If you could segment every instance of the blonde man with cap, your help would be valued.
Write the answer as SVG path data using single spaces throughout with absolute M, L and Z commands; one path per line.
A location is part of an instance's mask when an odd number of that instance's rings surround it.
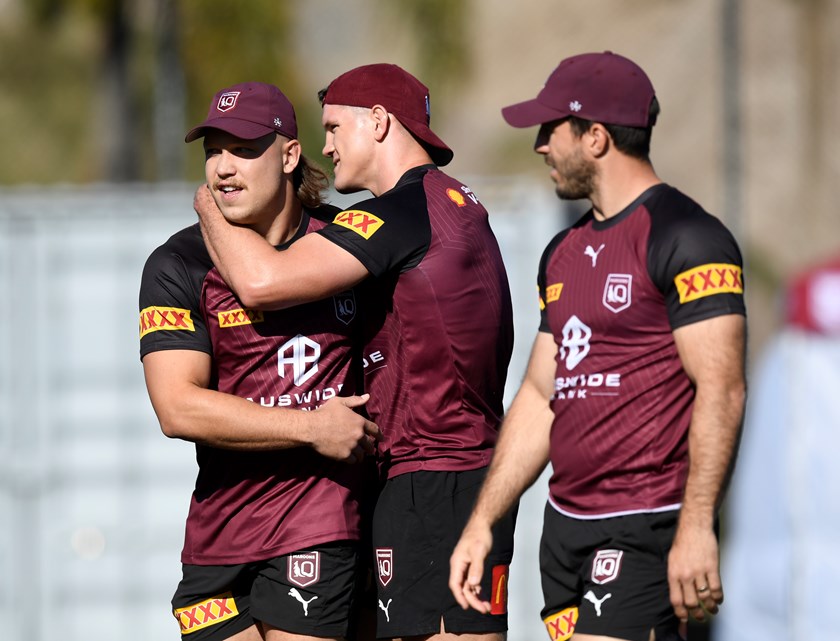
M 534 148 L 544 158 L 560 198 L 591 200 L 592 210 L 549 242 L 538 267 L 541 323 L 524 380 L 507 416 L 494 459 L 472 515 L 451 560 L 450 588 L 464 608 L 489 609 L 478 590 L 485 555 L 492 544 L 491 527 L 538 477 L 550 459 L 552 467 L 540 555 L 545 606 L 542 615 L 552 639 L 641 641 L 677 639 L 690 614 L 699 619 L 716 612 L 723 599 L 715 518 L 735 456 L 744 409 L 745 312 L 740 251 L 728 230 L 691 199 L 659 180 L 649 159 L 650 135 L 659 110 L 653 87 L 644 70 L 628 59 L 606 51 L 563 59 L 534 99 L 502 109 L 505 120 L 514 127 L 540 126 Z
M 453 151 L 430 129 L 429 89 L 397 65 L 376 64 L 356 68 L 336 78 L 320 95 L 326 140 L 323 153 L 333 161 L 336 189 L 345 193 L 368 190 L 373 196 L 338 214 L 331 224 L 279 255 L 255 234 L 229 226 L 201 192 L 196 206 L 221 272 L 241 298 L 252 306 L 272 308 L 320 298 L 363 282 L 371 297 L 365 324 L 366 389 L 372 396 L 367 408 L 384 433 L 378 453 L 383 485 L 373 520 L 373 550 L 378 591 L 378 637 L 453 639 L 502 639 L 506 629 L 507 570 L 512 554 L 514 512 L 497 524 L 495 542 L 485 569 L 484 591 L 495 596 L 489 613 L 463 612 L 447 589 L 448 559 L 491 458 L 501 418 L 504 385 L 512 347 L 512 314 L 507 278 L 498 245 L 478 196 L 470 188 L 439 170 L 453 158 Z
M 366 398 L 352 395 L 356 390 L 358 314 L 354 292 L 347 290 L 327 300 L 275 312 L 257 312 L 245 306 L 225 284 L 213 265 L 197 224 L 180 231 L 152 253 L 144 268 L 140 292 L 140 351 L 150 397 L 164 434 L 195 443 L 199 471 L 189 510 L 182 556 L 183 576 L 171 603 L 183 637 L 198 641 L 298 641 L 347 638 L 356 608 L 356 587 L 361 581 L 362 502 L 366 493 L 364 467 L 357 462 L 372 451 L 377 427 L 354 411 Z M 278 254 L 323 226 L 338 210 L 321 203 L 327 176 L 302 157 L 294 110 L 287 98 L 273 85 L 251 82 L 221 89 L 212 100 L 206 120 L 187 134 L 186 142 L 203 138 L 206 177 L 224 217 L 257 233 Z

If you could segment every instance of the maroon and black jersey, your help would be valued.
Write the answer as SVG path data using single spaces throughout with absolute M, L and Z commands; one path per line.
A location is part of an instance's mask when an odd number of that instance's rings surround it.
M 453 471 L 476 469 L 489 463 L 502 415 L 504 386 L 513 343 L 512 309 L 507 278 L 496 238 L 489 225 L 487 212 L 469 188 L 430 165 L 410 169 L 391 190 L 342 212 L 320 233 L 352 254 L 372 273 L 365 285 L 376 291 L 366 298 L 365 382 L 371 398 L 366 407 L 385 435 L 380 447 L 381 462 L 389 477 L 418 470 Z
M 538 279 L 542 317 L 540 330 L 553 334 L 557 346 L 555 388 L 551 403 L 555 416 L 551 432 L 551 461 L 550 500 L 556 509 L 572 517 L 595 518 L 679 507 L 688 470 L 687 438 L 695 390 L 681 365 L 671 331 L 682 326 L 725 314 L 745 314 L 741 255 L 733 237 L 722 223 L 676 189 L 663 184 L 650 188 L 617 216 L 598 222 L 590 212 L 553 239 L 542 256 Z
M 331 397 L 355 393 L 352 353 L 357 311 L 353 292 L 276 312 L 245 310 L 212 265 L 197 224 L 179 232 L 151 254 L 144 269 L 140 294 L 140 323 L 141 357 L 153 351 L 173 349 L 202 351 L 212 355 L 213 388 L 271 407 L 313 410 Z M 198 476 L 189 511 L 182 562 L 201 565 L 236 564 L 274 557 L 330 541 L 358 539 L 362 468 L 332 461 L 307 448 L 259 452 L 244 452 L 197 445 Z M 295 239 L 325 224 L 305 213 Z M 331 208 L 327 213 L 330 219 L 337 209 Z

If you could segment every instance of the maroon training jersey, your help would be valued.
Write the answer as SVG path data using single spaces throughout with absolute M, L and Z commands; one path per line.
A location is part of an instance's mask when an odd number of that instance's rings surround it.
M 391 190 L 342 212 L 320 233 L 356 256 L 372 274 L 366 285 L 376 291 L 366 298 L 365 382 L 372 397 L 366 407 L 385 435 L 380 447 L 381 461 L 388 477 L 417 470 L 452 471 L 476 469 L 489 463 L 503 411 L 503 393 L 513 340 L 512 312 L 507 277 L 496 239 L 489 225 L 487 212 L 470 189 L 430 165 L 410 169 Z
M 694 397 L 693 386 L 682 368 L 671 330 L 723 314 L 744 314 L 742 260 L 735 240 L 720 222 L 674 188 L 663 184 L 652 187 L 618 215 L 606 221 L 596 221 L 591 212 L 552 240 L 543 254 L 538 277 L 542 312 L 541 331 L 552 332 L 557 346 L 555 392 L 551 403 L 555 416 L 551 432 L 551 459 L 550 502 L 560 511 L 572 517 L 591 518 L 678 508 L 688 470 L 687 437 Z
M 270 407 L 313 410 L 331 397 L 355 393 L 352 359 L 356 314 L 354 293 L 350 292 L 317 302 L 274 312 L 261 312 L 244 309 L 211 263 L 197 224 L 174 235 L 151 255 L 145 266 L 140 293 L 141 357 L 156 350 L 181 349 L 202 351 L 212 355 L 214 388 Z M 358 539 L 362 468 L 331 461 L 306 448 L 259 452 L 243 452 L 196 445 L 199 472 L 189 510 L 182 561 L 191 564 L 237 564 L 274 557 L 330 541 Z M 324 225 L 306 213 L 295 238 Z

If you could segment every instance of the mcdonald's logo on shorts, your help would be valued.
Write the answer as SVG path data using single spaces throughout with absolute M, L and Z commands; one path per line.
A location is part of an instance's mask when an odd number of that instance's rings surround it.
M 497 565 L 492 567 L 491 606 L 491 615 L 507 614 L 509 572 L 509 565 Z

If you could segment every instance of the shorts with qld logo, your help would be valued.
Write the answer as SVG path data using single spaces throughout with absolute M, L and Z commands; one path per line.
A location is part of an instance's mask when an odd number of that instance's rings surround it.
M 667 559 L 677 523 L 678 511 L 646 513 L 592 520 L 575 519 L 563 515 L 547 503 L 540 549 L 540 567 L 545 606 L 541 613 L 551 641 L 566 641 L 573 633 L 608 636 L 635 641 L 648 641 L 652 629 L 658 641 L 679 641 L 678 622 L 670 602 L 667 574 Z
M 403 637 L 432 634 L 440 631 L 442 618 L 447 632 L 458 633 L 502 632 L 507 630 L 507 609 L 508 571 L 513 552 L 513 535 L 516 509 L 493 529 L 494 542 L 485 567 L 481 593 L 491 601 L 492 614 L 481 614 L 474 610 L 462 611 L 448 588 L 449 559 L 469 516 L 487 469 L 462 472 L 419 471 L 400 475 L 387 480 L 375 507 L 373 531 L 378 606 L 377 637 Z
M 360 557 L 357 544 L 350 542 L 326 544 L 280 557 L 239 565 L 183 565 L 183 577 L 172 600 L 173 613 L 180 626 L 182 637 L 191 641 L 221 641 L 259 622 L 296 634 L 329 637 L 346 637 L 354 622 L 360 576 Z

